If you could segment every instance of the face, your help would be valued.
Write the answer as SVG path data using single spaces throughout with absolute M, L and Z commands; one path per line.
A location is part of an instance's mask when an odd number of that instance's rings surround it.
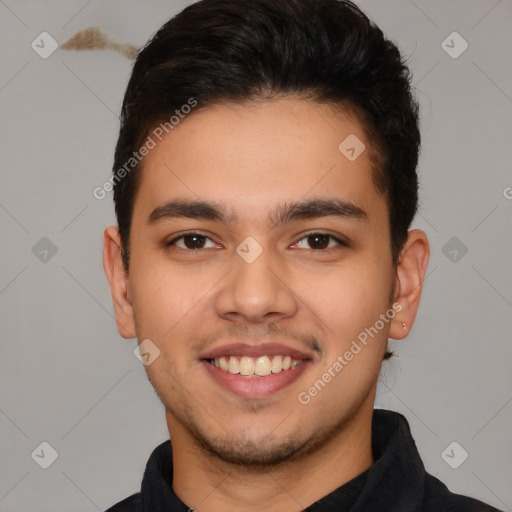
M 264 465 L 299 456 L 331 440 L 357 417 L 371 415 L 377 377 L 391 326 L 397 323 L 398 311 L 391 306 L 398 285 L 391 259 L 388 215 L 385 201 L 372 182 L 370 143 L 356 118 L 306 100 L 289 98 L 272 101 L 212 106 L 191 114 L 164 137 L 145 159 L 134 208 L 130 239 L 130 259 L 123 333 L 157 347 L 161 354 L 145 368 L 152 383 L 165 406 L 169 428 L 185 432 L 190 440 L 226 462 Z M 367 147 L 357 156 L 361 146 L 340 151 L 339 146 L 348 136 L 355 137 Z

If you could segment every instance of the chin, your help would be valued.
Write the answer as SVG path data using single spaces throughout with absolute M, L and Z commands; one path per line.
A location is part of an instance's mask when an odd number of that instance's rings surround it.
M 277 466 L 291 461 L 309 444 L 307 440 L 296 438 L 290 438 L 286 440 L 280 439 L 269 439 L 269 435 L 259 436 L 258 440 L 254 439 L 255 435 L 251 440 L 247 434 L 239 436 L 235 441 L 231 435 L 225 438 L 209 439 L 205 438 L 198 440 L 202 446 L 210 455 L 227 464 L 245 467 L 249 470 L 268 470 L 268 468 Z

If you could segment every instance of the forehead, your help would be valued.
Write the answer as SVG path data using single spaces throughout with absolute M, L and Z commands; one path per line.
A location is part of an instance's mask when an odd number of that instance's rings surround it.
M 382 209 L 386 208 L 384 199 L 375 189 L 372 178 L 372 149 L 363 127 L 353 114 L 303 99 L 288 98 L 278 100 L 253 102 L 242 104 L 219 104 L 201 109 L 184 118 L 159 140 L 143 161 L 134 212 L 149 215 L 151 209 L 172 199 L 181 198 L 206 200 L 224 204 L 234 217 L 243 221 L 268 215 L 273 206 L 284 201 L 298 201 L 313 197 L 336 197 L 361 207 L 370 215 L 382 215 Z

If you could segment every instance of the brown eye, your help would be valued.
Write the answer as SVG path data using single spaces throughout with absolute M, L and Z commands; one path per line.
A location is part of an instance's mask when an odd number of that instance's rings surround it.
M 175 246 L 181 249 L 190 250 L 197 250 L 206 248 L 217 247 L 209 238 L 203 235 L 196 233 L 192 233 L 179 236 L 170 241 L 165 244 L 167 247 L 171 246 Z M 208 246 L 207 244 L 211 244 Z
M 317 250 L 323 250 L 333 248 L 337 246 L 347 246 L 347 243 L 346 243 L 334 236 L 326 233 L 310 233 L 304 237 L 295 244 L 296 247 Z
M 308 243 L 312 249 L 324 249 L 328 247 L 330 238 L 328 235 L 318 234 L 313 234 L 315 235 L 310 235 L 307 237 Z
M 183 242 L 186 248 L 191 249 L 199 249 L 203 248 L 204 245 L 207 238 L 199 235 L 187 235 L 183 237 Z

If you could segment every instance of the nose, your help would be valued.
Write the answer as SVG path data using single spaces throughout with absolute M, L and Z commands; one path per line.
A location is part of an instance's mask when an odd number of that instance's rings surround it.
M 297 312 L 298 302 L 296 297 L 286 281 L 290 280 L 283 267 L 273 260 L 268 251 L 264 250 L 258 258 L 251 262 L 246 261 L 237 254 L 233 255 L 234 267 L 222 282 L 216 298 L 216 307 L 218 315 L 229 320 L 259 324 L 274 322 L 284 318 L 291 317 Z

